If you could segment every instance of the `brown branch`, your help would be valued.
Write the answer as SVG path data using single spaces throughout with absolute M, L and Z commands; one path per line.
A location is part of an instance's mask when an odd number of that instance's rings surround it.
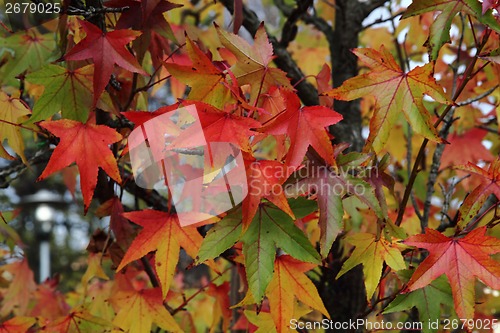
M 445 119 L 447 114 L 453 109 L 455 102 L 465 88 L 467 83 L 472 79 L 473 70 L 479 55 L 486 43 L 492 31 L 488 30 L 483 38 L 482 43 L 478 46 L 475 57 L 472 60 L 467 67 L 460 85 L 453 95 L 452 100 L 453 104 L 449 104 L 444 110 L 439 119 L 435 122 L 434 127 L 437 128 L 441 122 Z M 395 224 L 399 226 L 403 220 L 404 212 L 410 196 L 411 191 L 419 171 L 419 167 L 425 155 L 425 150 L 429 140 L 425 138 L 420 148 L 412 170 L 410 179 L 409 179 L 401 202 L 398 209 L 398 215 Z
M 120 167 L 120 173 L 124 181 L 122 186 L 126 191 L 139 197 L 149 206 L 155 209 L 163 211 L 168 211 L 167 199 L 162 196 L 155 190 L 145 189 L 137 185 L 135 181 L 133 181 L 133 176 L 131 173 L 121 166 Z
M 291 56 L 287 49 L 280 44 L 274 36 L 268 35 L 269 40 L 273 47 L 276 57 L 274 61 L 278 68 L 286 72 L 291 81 L 292 85 L 294 85 L 299 82 L 296 87 L 297 89 L 297 94 L 305 105 L 318 105 L 319 103 L 318 90 L 311 84 L 302 78 L 305 76 Z M 247 31 L 249 31 L 253 37 L 261 23 L 256 14 L 245 6 L 243 6 L 243 25 Z M 227 8 L 229 12 L 233 12 L 233 0 L 220 0 L 221 3 Z

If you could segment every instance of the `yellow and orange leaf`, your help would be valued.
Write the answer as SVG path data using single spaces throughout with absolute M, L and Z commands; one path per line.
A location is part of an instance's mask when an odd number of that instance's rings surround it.
M 163 212 L 154 210 L 147 209 L 142 211 L 135 211 L 122 214 L 134 223 L 143 227 L 128 249 L 117 270 L 118 272 L 133 261 L 141 258 L 150 252 L 156 251 L 155 260 L 155 264 L 156 272 L 160 280 L 161 288 L 164 297 L 166 295 L 172 282 L 179 256 L 181 246 L 192 258 L 196 258 L 203 239 L 195 227 L 181 227 L 177 216 Z
M 443 103 L 447 103 L 447 99 L 442 89 L 436 82 L 432 75 L 433 71 L 433 66 L 430 62 L 422 67 L 416 67 L 408 73 L 403 72 L 389 51 L 383 47 L 379 51 L 372 49 L 357 49 L 353 51 L 365 65 L 369 67 L 369 72 L 357 76 L 345 81 L 341 87 L 333 89 L 323 94 L 342 100 L 352 100 L 369 95 L 375 96 L 377 103 L 375 113 L 370 122 L 370 132 L 367 143 L 378 153 L 386 144 L 391 129 L 402 112 L 414 131 L 435 142 L 442 142 L 431 121 L 431 116 L 423 104 L 424 95 L 428 95 L 437 101 Z

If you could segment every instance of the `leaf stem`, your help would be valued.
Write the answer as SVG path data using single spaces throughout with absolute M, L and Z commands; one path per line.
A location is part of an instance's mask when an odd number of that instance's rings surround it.
M 15 123 L 2 119 L 0 119 L 0 123 L 5 123 L 9 125 L 19 127 L 33 132 L 43 136 L 47 137 L 49 136 L 45 133 L 41 131 L 37 130 L 33 128 L 27 127 L 20 124 Z

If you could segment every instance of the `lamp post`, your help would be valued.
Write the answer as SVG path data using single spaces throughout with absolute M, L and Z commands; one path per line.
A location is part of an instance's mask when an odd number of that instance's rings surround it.
M 39 281 L 42 282 L 49 278 L 51 274 L 50 243 L 52 234 L 53 224 L 55 223 L 56 211 L 63 208 L 67 205 L 61 195 L 45 189 L 43 189 L 33 194 L 24 196 L 20 204 L 21 208 L 33 214 L 34 229 L 37 242 L 39 246 Z
M 54 208 L 44 203 L 36 207 L 35 214 L 35 218 L 38 223 L 38 230 L 37 234 L 39 242 L 39 281 L 42 282 L 49 278 L 51 270 L 50 269 L 51 264 L 50 255 L 50 242 L 52 229 L 52 225 L 54 217 Z

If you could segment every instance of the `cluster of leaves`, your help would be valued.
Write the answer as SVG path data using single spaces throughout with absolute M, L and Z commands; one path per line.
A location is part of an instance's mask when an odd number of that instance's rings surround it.
M 492 289 L 500 290 L 500 264 L 490 256 L 499 252 L 497 200 L 500 196 L 500 168 L 498 130 L 500 55 L 500 26 L 496 2 L 471 0 L 414 1 L 404 12 L 398 26 L 392 30 L 394 45 L 387 45 L 387 30 L 367 29 L 361 39 L 361 47 L 354 50 L 363 72 L 332 89 L 329 65 L 311 69 L 310 79 L 322 94 L 318 105 L 303 106 L 286 72 L 273 66 L 274 52 L 263 23 L 256 31 L 253 40 L 245 39 L 216 24 L 202 30 L 184 21 L 183 7 L 166 1 L 112 0 L 97 15 L 63 16 L 40 27 L 14 33 L 3 31 L 0 73 L 0 158 L 31 164 L 24 145 L 35 136 L 46 145 L 56 145 L 38 181 L 42 181 L 76 162 L 84 213 L 110 216 L 109 230 L 95 232 L 88 249 L 88 267 L 75 291 L 65 295 L 58 292 L 55 278 L 37 285 L 26 260 L 12 261 L 1 267 L 1 332 L 39 330 L 48 332 L 97 331 L 148 332 L 156 327 L 169 332 L 240 329 L 288 332 L 291 319 L 318 320 L 331 317 L 315 285 L 334 260 L 344 260 L 336 279 L 362 264 L 366 291 L 367 317 L 373 320 L 397 311 L 392 320 L 406 320 L 406 312 L 416 306 L 421 322 L 450 315 L 466 319 L 492 317 L 495 300 L 481 294 L 483 304 L 476 308 L 476 278 Z M 133 183 L 127 138 L 131 130 L 156 117 L 188 105 L 196 106 L 206 142 L 228 142 L 242 150 L 249 189 L 242 203 L 230 211 L 197 226 L 181 226 L 170 195 L 157 202 L 158 192 L 138 189 Z M 327 131 L 344 118 L 332 108 L 336 100 L 358 100 L 370 131 L 363 152 L 348 151 L 348 143 L 331 144 L 336 130 Z M 211 272 L 197 289 L 183 283 L 184 270 L 178 265 L 184 252 L 194 260 L 193 265 L 206 265 Z M 178 100 L 153 112 L 143 111 L 154 96 L 164 96 L 165 91 Z M 12 247 L 21 242 L 9 226 L 1 225 L 2 235 Z M 335 241 L 344 247 L 344 257 L 335 257 L 331 250 Z M 290 50 L 300 63 L 302 48 L 290 43 Z M 135 197 L 135 207 L 127 205 L 124 192 Z M 408 31 L 404 44 L 397 41 L 398 33 Z M 206 4 L 215 11 L 222 14 L 223 5 Z M 433 193 L 436 183 L 442 186 L 442 196 Z M 487 150 L 482 143 L 486 136 L 492 147 Z M 303 34 L 314 34 L 314 30 L 305 26 Z M 241 21 L 241 12 L 236 12 L 234 22 Z M 426 155 L 434 156 L 428 166 Z

